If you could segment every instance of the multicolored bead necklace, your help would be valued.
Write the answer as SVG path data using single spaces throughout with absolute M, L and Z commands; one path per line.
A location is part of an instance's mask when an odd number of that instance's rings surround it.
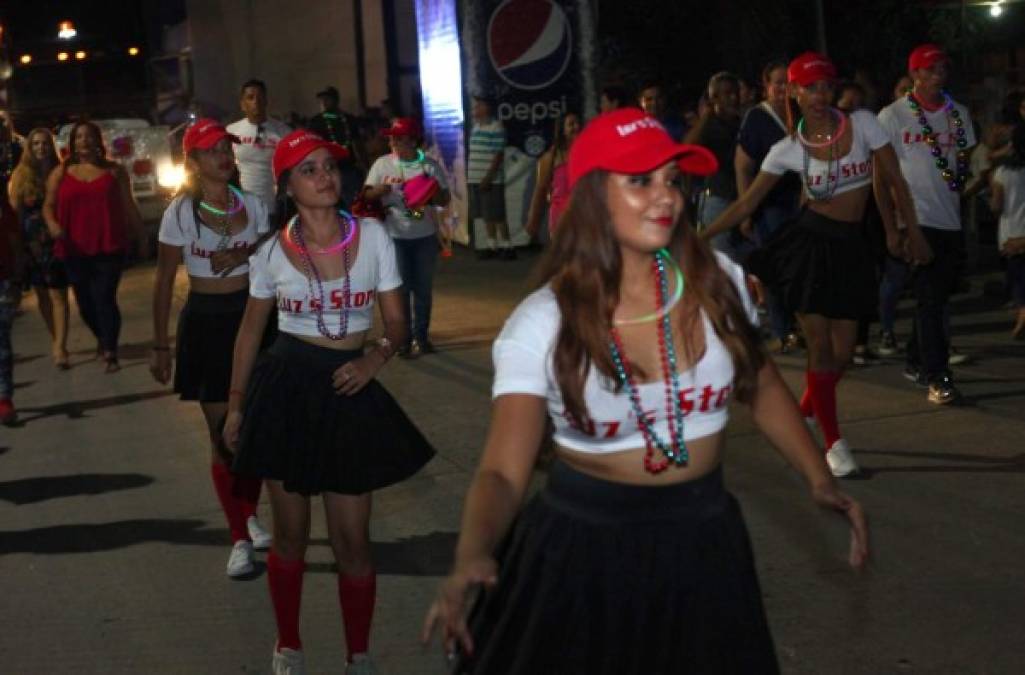
M 945 147 L 940 143 L 938 135 L 929 123 L 925 110 L 910 89 L 906 95 L 906 100 L 921 127 L 921 132 L 935 160 L 935 164 L 948 188 L 951 192 L 958 192 L 962 190 L 971 174 L 969 167 L 969 154 L 967 150 L 967 134 L 963 120 L 953 101 L 947 92 L 941 92 L 945 102 L 941 107 L 947 119 L 947 132 L 955 139 L 953 144 L 957 147 L 956 156 L 956 172 L 949 167 L 949 161 L 946 155 L 951 143 Z
M 340 219 L 348 222 L 348 235 L 342 237 L 338 243 L 326 248 L 313 251 L 319 255 L 328 255 L 336 253 L 345 249 L 352 244 L 356 232 L 355 219 L 351 214 L 340 208 L 338 211 Z M 291 231 L 297 227 L 298 213 L 288 222 L 284 231 L 284 240 L 292 249 L 298 252 L 299 248 L 292 235 Z M 344 232 L 346 228 L 339 228 Z
M 672 462 L 678 466 L 687 465 L 689 457 L 684 438 L 683 412 L 680 403 L 680 387 L 670 312 L 665 312 L 659 325 L 658 338 L 665 393 L 669 440 L 662 439 L 654 430 L 654 420 L 643 409 L 637 384 L 626 358 L 620 335 L 615 327 L 610 328 L 611 339 L 609 347 L 620 385 L 627 390 L 633 412 L 645 441 L 644 467 L 649 473 L 656 474 L 665 470 Z M 663 306 L 668 295 L 668 281 L 664 260 L 672 260 L 666 249 L 661 249 L 653 259 L 652 266 L 657 282 L 655 286 L 656 306 Z M 663 456 L 655 459 L 656 447 Z
M 310 305 L 314 312 L 319 333 L 326 338 L 337 341 L 347 337 L 349 313 L 348 309 L 351 290 L 350 261 L 350 247 L 343 248 L 344 277 L 339 318 L 339 333 L 332 333 L 327 326 L 324 317 L 325 294 L 322 280 L 310 255 L 303 236 L 300 221 L 296 218 L 291 222 L 290 227 L 297 248 L 309 289 Z M 351 217 L 340 221 L 348 224 L 348 229 L 354 231 L 357 227 L 357 221 Z M 340 224 L 342 239 L 351 239 L 351 233 L 344 231 L 345 226 Z M 315 294 L 313 285 L 315 280 L 317 289 Z

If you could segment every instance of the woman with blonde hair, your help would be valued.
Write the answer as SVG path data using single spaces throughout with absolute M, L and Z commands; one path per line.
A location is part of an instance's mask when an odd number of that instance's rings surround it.
M 25 149 L 9 181 L 7 196 L 21 226 L 28 263 L 27 275 L 36 295 L 39 311 L 51 338 L 53 360 L 57 368 L 64 370 L 70 368 L 67 347 L 69 310 L 67 277 L 63 263 L 54 256 L 54 240 L 47 229 L 42 209 L 46 194 L 46 180 L 60 162 L 54 137 L 48 129 L 40 127 L 32 130 L 28 135 Z

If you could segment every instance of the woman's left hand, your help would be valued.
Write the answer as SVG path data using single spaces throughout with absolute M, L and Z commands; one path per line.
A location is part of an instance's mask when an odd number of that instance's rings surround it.
M 336 394 L 350 396 L 356 394 L 372 380 L 382 365 L 373 352 L 343 364 L 333 373 L 332 382 Z
M 216 274 L 222 274 L 227 273 L 248 261 L 248 253 L 247 249 L 228 249 L 221 251 L 217 251 L 211 254 L 210 261 L 212 271 Z
M 847 518 L 850 524 L 851 532 L 849 559 L 849 564 L 856 569 L 861 569 L 867 564 L 870 555 L 869 544 L 869 534 L 867 520 L 860 504 L 854 499 L 837 488 L 836 483 L 830 483 L 813 488 L 812 495 L 815 502 L 822 507 L 839 512 Z

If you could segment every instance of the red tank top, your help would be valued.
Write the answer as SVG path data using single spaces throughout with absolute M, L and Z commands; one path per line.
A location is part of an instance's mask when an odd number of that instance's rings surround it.
M 112 171 L 107 171 L 93 181 L 82 181 L 66 170 L 57 192 L 57 219 L 65 233 L 64 237 L 55 243 L 54 256 L 61 258 L 119 253 L 127 249 L 127 236 L 120 187 Z

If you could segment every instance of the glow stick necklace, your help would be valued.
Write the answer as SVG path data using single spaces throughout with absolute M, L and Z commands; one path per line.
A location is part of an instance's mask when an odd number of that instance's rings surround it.
M 328 255 L 343 251 L 351 245 L 357 231 L 356 220 L 351 214 L 339 208 L 339 229 L 342 234 L 341 239 L 338 243 L 327 248 L 312 251 L 319 255 Z M 298 219 L 298 213 L 287 222 L 284 234 L 285 242 L 296 251 L 303 250 L 298 242 L 301 238 L 301 232 L 298 231 L 301 226 Z
M 653 313 L 630 319 L 618 319 L 613 321 L 613 325 L 618 326 L 635 325 L 658 320 L 662 318 L 671 311 L 683 296 L 685 283 L 682 270 L 665 248 L 658 250 L 657 255 L 667 262 L 674 268 L 675 284 L 676 287 L 672 298 L 665 304 Z

